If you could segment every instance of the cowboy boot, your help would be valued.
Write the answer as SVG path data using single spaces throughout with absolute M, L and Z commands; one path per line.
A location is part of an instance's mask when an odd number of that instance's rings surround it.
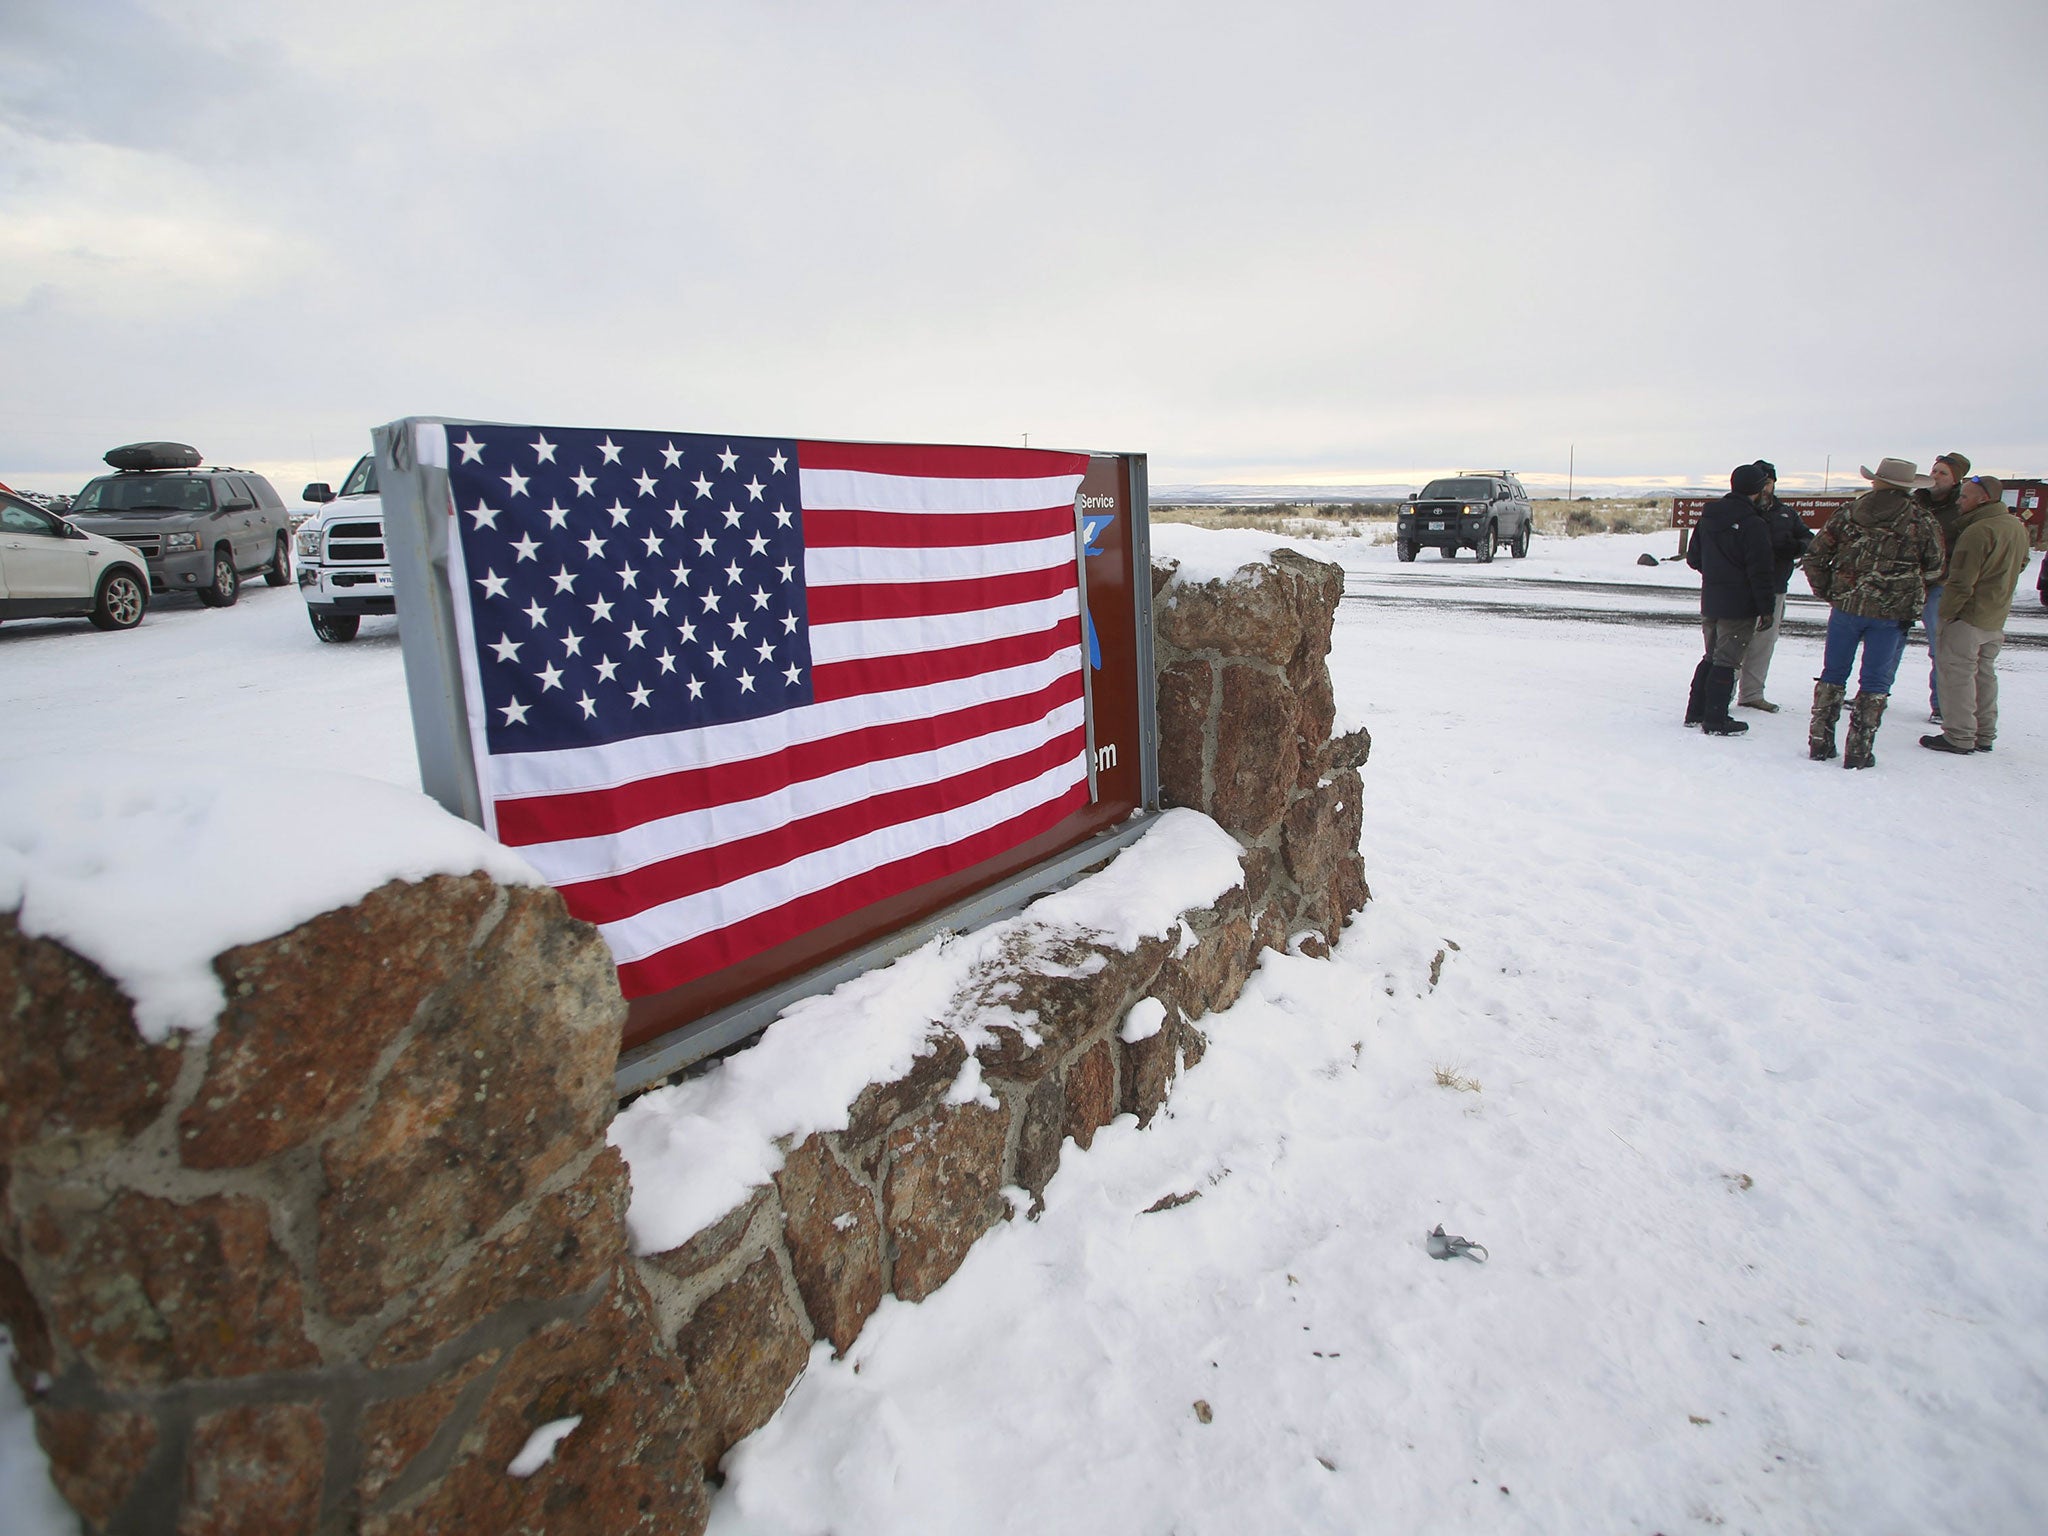
M 1684 721 L 1687 727 L 1697 726 L 1702 721 L 1704 710 L 1704 689 L 1711 663 L 1710 659 L 1702 658 L 1693 675 Z
M 1845 742 L 1843 764 L 1848 769 L 1867 768 L 1874 765 L 1873 745 L 1888 701 L 1888 695 L 1859 692 L 1851 706 L 1849 731 Z
M 1809 727 L 1809 757 L 1816 761 L 1832 760 L 1837 754 L 1836 729 L 1843 703 L 1845 691 L 1843 686 L 1817 681 Z
M 1703 685 L 1701 728 L 1704 734 L 1719 736 L 1741 735 L 1749 729 L 1747 722 L 1733 720 L 1728 713 L 1735 686 L 1735 669 L 1729 666 L 1711 665 Z

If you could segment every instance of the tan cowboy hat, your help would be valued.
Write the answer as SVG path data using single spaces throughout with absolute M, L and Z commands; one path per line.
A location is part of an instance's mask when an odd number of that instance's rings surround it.
M 1881 459 L 1875 472 L 1867 467 L 1860 467 L 1860 473 L 1866 480 L 1904 490 L 1913 490 L 1919 482 L 1917 467 L 1912 461 L 1891 457 Z

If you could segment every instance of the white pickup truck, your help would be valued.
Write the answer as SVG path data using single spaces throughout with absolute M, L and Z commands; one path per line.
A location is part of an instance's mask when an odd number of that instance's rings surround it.
M 396 609 L 374 458 L 364 455 L 356 464 L 337 493 L 324 482 L 309 484 L 302 491 L 303 500 L 320 508 L 298 528 L 296 538 L 298 582 L 314 631 L 321 641 L 337 643 L 355 639 L 363 614 L 394 614 Z

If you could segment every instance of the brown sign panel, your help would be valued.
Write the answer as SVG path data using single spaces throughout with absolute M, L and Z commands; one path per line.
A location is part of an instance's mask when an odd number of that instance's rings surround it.
M 2028 527 L 2030 542 L 2040 546 L 2048 536 L 2048 519 L 2044 519 L 2044 489 L 2048 489 L 2048 483 L 2038 480 L 2006 481 L 2006 502 Z
M 1780 496 L 1781 503 L 1799 514 L 1808 527 L 1820 529 L 1832 514 L 1853 499 L 1855 493 L 1829 493 L 1822 494 Z M 1715 496 L 1674 497 L 1672 527 L 1682 529 L 1695 528 L 1705 508 L 1721 497 Z
M 1139 658 L 1130 460 L 1127 456 L 1096 455 L 1082 484 L 1078 503 L 1086 543 L 1084 628 L 1089 652 L 1092 741 L 1095 755 L 1096 803 L 1088 813 L 1090 834 L 1121 822 L 1143 804 Z
M 1079 505 L 1086 541 L 1084 638 L 1089 650 L 1090 715 L 1095 774 L 1094 802 L 1019 847 L 889 900 L 881 901 L 669 992 L 632 999 L 621 1046 L 629 1051 L 929 917 L 991 885 L 1014 876 L 1124 821 L 1144 804 L 1138 625 L 1138 580 L 1150 577 L 1135 570 L 1131 455 L 1095 455 L 1081 487 Z

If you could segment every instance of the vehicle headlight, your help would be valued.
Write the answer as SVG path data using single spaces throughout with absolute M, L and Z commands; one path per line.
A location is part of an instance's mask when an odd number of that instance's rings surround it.
M 306 558 L 319 559 L 321 551 L 321 530 L 317 528 L 303 528 L 296 534 L 296 544 L 299 555 Z
M 197 532 L 192 531 L 170 533 L 165 536 L 162 547 L 166 553 L 195 550 L 198 546 L 199 540 Z

